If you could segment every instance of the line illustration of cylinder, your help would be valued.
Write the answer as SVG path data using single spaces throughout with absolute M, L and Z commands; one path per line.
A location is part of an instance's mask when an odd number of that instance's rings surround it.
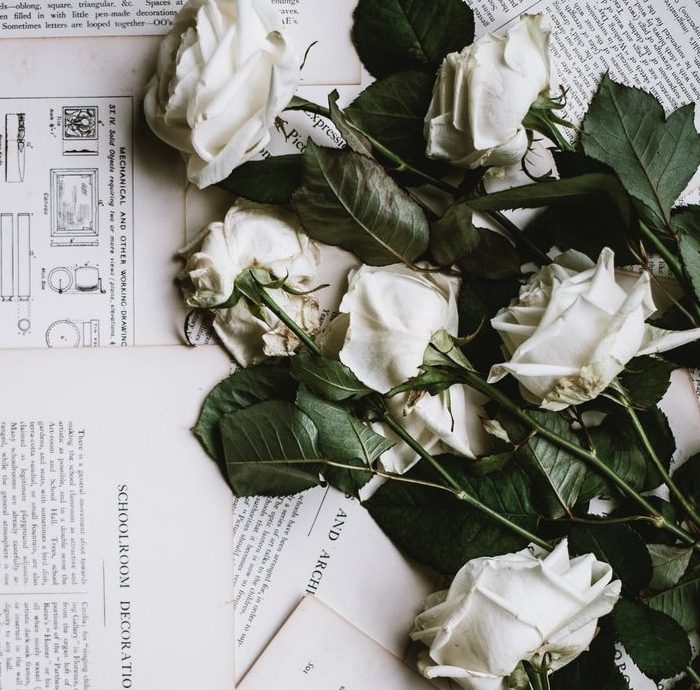
M 17 293 L 20 300 L 28 300 L 31 295 L 31 257 L 30 234 L 30 215 L 25 213 L 20 213 L 17 217 L 17 274 L 18 278 Z
M 0 295 L 3 300 L 10 300 L 14 295 L 14 238 L 13 234 L 14 226 L 14 218 L 12 214 L 0 214 Z

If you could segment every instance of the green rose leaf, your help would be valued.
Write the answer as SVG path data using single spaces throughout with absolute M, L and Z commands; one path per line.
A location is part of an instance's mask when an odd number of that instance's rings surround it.
M 430 251 L 436 263 L 442 266 L 451 266 L 461 258 L 470 254 L 476 250 L 481 240 L 481 234 L 473 224 L 471 209 L 465 204 L 459 203 L 451 206 L 440 219 L 431 224 L 431 232 Z
M 398 481 L 390 481 L 382 486 L 365 504 L 372 517 L 401 550 L 414 559 L 431 567 L 451 577 L 470 559 L 515 551 L 525 547 L 528 542 L 445 491 Z M 470 477 L 464 467 L 466 459 L 443 456 L 438 459 L 459 482 L 466 492 L 527 530 L 535 531 L 539 522 L 530 497 L 530 483 L 526 474 L 516 467 L 508 467 L 505 471 L 484 477 Z M 422 461 L 404 477 L 421 481 L 441 481 Z
M 670 678 L 685 670 L 691 659 L 691 648 L 685 631 L 669 616 L 646 606 L 623 598 L 613 610 L 611 617 L 616 639 L 624 645 L 625 649 L 642 672 L 654 681 Z
M 589 434 L 597 455 L 604 460 L 613 471 L 637 491 L 649 491 L 659 486 L 662 482 L 662 478 L 648 459 L 639 442 L 636 433 L 625 416 L 609 415 L 600 426 L 590 429 Z M 672 432 L 664 415 L 657 407 L 640 415 L 647 434 L 660 457 L 668 467 L 675 448 Z M 582 500 L 589 500 L 595 497 L 616 495 L 616 489 L 605 479 L 596 473 L 589 473 L 586 478 L 581 493 Z
M 372 156 L 372 145 L 361 131 L 356 128 L 348 120 L 345 114 L 338 106 L 337 102 L 339 95 L 337 91 L 333 91 L 329 96 L 329 109 L 332 121 L 342 136 L 348 147 L 353 151 L 365 155 Z
M 526 466 L 532 469 L 537 477 L 536 487 L 549 517 L 561 517 L 570 512 L 577 503 L 588 471 L 585 464 L 567 451 L 553 444 L 541 436 L 536 434 L 528 437 L 519 452 Z M 560 414 L 540 411 L 532 411 L 531 415 L 538 423 L 574 444 L 579 445 L 578 440 L 566 421 Z
M 680 468 L 674 473 L 673 478 L 685 496 L 691 500 L 696 506 L 700 506 L 700 455 L 695 455 L 680 466 Z
M 700 136 L 694 127 L 694 105 L 687 105 L 674 112 L 666 119 L 663 108 L 655 97 L 639 89 L 618 84 L 605 74 L 583 123 L 582 143 L 585 153 L 614 169 L 627 191 L 647 208 L 657 228 L 671 227 L 671 209 L 700 165 Z
M 619 673 L 614 661 L 615 655 L 615 648 L 612 633 L 608 626 L 604 625 L 591 644 L 589 649 L 564 667 L 550 676 L 550 690 L 617 690 L 618 687 L 627 688 L 626 682 L 623 686 L 617 685 Z
M 674 364 L 656 357 L 640 357 L 632 360 L 626 365 L 625 370 L 621 376 L 621 382 L 635 406 L 647 409 L 654 408 L 669 389 L 671 373 L 678 367 Z
M 375 432 L 366 424 L 341 407 L 320 399 L 302 387 L 297 396 L 296 404 L 314 423 L 318 429 L 319 447 L 325 460 L 354 466 L 366 470 L 359 471 L 327 465 L 322 469 L 323 476 L 334 486 L 345 493 L 357 496 L 358 490 L 371 479 L 372 475 L 368 470 L 380 456 L 394 445 L 391 441 Z
M 474 41 L 474 19 L 472 10 L 461 0 L 370 0 L 360 0 L 354 14 L 353 42 L 364 65 L 377 78 L 399 71 L 418 68 L 433 72 L 448 53 L 460 50 Z
M 684 575 L 689 565 L 693 552 L 692 548 L 683 548 L 675 547 L 664 544 L 648 544 L 648 549 L 651 559 L 653 570 L 653 575 L 650 584 L 651 589 L 664 590 L 674 587 Z
M 237 496 L 263 495 L 268 496 L 287 496 L 315 487 L 321 483 L 320 477 L 323 467 L 318 430 L 312 420 L 292 403 L 274 400 L 254 405 L 228 415 L 221 420 L 220 426 L 223 442 L 226 467 L 231 487 Z
M 304 173 L 302 187 L 294 194 L 293 205 L 309 235 L 322 242 L 340 246 L 354 253 L 365 263 L 372 265 L 387 265 L 395 263 L 411 263 L 427 250 L 429 238 L 428 220 L 420 207 L 390 178 L 378 163 L 362 155 L 353 152 L 319 147 L 310 141 L 304 156 Z
M 692 572 L 682 578 L 680 582 L 669 589 L 649 597 L 647 602 L 650 607 L 671 617 L 688 633 L 700 629 L 700 573 Z
M 434 75 L 416 71 L 409 71 L 394 74 L 375 82 L 362 92 L 345 111 L 346 116 L 355 126 L 407 162 L 415 164 L 422 169 L 432 170 L 435 166 L 435 161 L 429 162 L 425 157 L 426 144 L 423 134 L 423 122 L 429 107 L 434 83 Z
M 627 525 L 609 524 L 602 523 L 598 525 L 583 525 L 574 527 L 569 534 L 569 540 L 574 550 L 579 554 L 593 553 L 598 559 L 609 563 L 618 577 L 630 593 L 636 594 L 650 582 L 652 575 L 652 562 L 644 542 L 634 530 Z
M 391 390 L 387 395 L 391 397 L 405 392 L 416 391 L 425 391 L 432 395 L 436 395 L 450 387 L 461 380 L 459 372 L 444 366 L 434 366 L 424 365 L 422 373 L 417 376 L 410 379 L 405 383 Z
M 696 300 L 700 301 L 700 206 L 689 206 L 678 210 L 672 217 L 673 227 L 678 236 L 680 252 L 684 270 L 692 286 Z
M 339 402 L 351 399 L 358 399 L 375 392 L 363 385 L 350 369 L 337 360 L 311 354 L 301 353 L 290 359 L 291 374 L 298 382 L 303 384 L 314 393 L 332 402 Z
M 261 402 L 276 399 L 292 402 L 295 398 L 297 386 L 286 367 L 274 365 L 261 365 L 256 367 L 238 370 L 232 375 L 217 385 L 207 396 L 196 425 L 193 430 L 209 455 L 220 463 L 223 463 L 223 447 L 219 427 L 220 422 L 226 415 L 246 408 Z
M 631 209 L 628 197 L 620 183 L 614 176 L 602 173 L 591 173 L 575 177 L 526 185 L 478 197 L 465 202 L 474 210 L 484 211 L 529 208 L 567 204 L 587 198 L 594 197 L 606 199 L 613 203 L 619 214 L 619 218 L 626 225 L 630 223 Z
M 278 204 L 285 204 L 289 202 L 293 194 L 300 185 L 302 178 L 302 154 L 290 154 L 270 157 L 259 161 L 249 161 L 235 169 L 228 177 L 216 185 L 234 194 L 259 203 Z
M 520 276 L 520 267 L 522 262 L 517 252 L 511 243 L 503 236 L 491 230 L 479 228 L 476 230 L 479 240 L 478 245 L 468 254 L 462 257 L 459 262 L 460 269 L 470 276 L 492 280 L 501 280 Z

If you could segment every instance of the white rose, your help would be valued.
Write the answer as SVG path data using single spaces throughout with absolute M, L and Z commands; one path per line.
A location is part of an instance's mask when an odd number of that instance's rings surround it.
M 172 29 L 160 46 L 156 73 L 150 82 L 144 105 L 147 121 L 155 133 L 165 142 L 183 152 L 188 160 L 188 178 L 201 189 L 226 178 L 232 170 L 262 150 L 270 140 L 269 131 L 280 112 L 288 105 L 300 80 L 299 60 L 281 33 L 282 24 L 278 13 L 268 0 L 190 0 L 177 15 Z
M 700 338 L 700 329 L 678 332 L 661 330 L 644 322 L 656 310 L 650 287 L 650 277 L 647 271 L 630 281 L 630 275 L 615 271 L 613 251 L 605 247 L 595 265 L 587 256 L 574 251 L 567 251 L 531 277 L 510 306 L 499 311 L 491 323 L 501 336 L 510 360 L 492 367 L 488 382 L 495 382 L 511 373 L 520 383 L 523 396 L 543 408 L 555 411 L 596 398 L 634 357 L 653 354 L 678 347 Z
M 456 295 L 460 286 L 459 278 L 435 272 L 423 273 L 401 265 L 374 267 L 364 265 L 350 274 L 349 288 L 340 305 L 340 314 L 331 324 L 325 337 L 326 348 L 338 356 L 366 386 L 381 393 L 386 393 L 419 374 L 426 350 L 433 335 L 442 330 L 457 336 L 458 318 Z M 389 399 L 389 407 L 394 416 L 427 450 L 441 452 L 451 451 L 472 458 L 484 445 L 486 436 L 480 421 L 482 398 L 466 386 L 454 385 L 437 396 L 402 394 Z M 405 473 L 418 459 L 418 455 L 401 442 L 381 457 L 383 466 L 390 472 Z M 385 436 L 393 436 L 383 425 L 375 425 Z
M 449 589 L 429 597 L 424 611 L 416 618 L 411 637 L 429 646 L 419 657 L 419 669 L 428 678 L 447 677 L 466 690 L 507 690 L 507 680 L 522 660 L 541 665 L 545 654 L 550 655 L 552 672 L 563 667 L 588 648 L 597 631 L 597 619 L 611 611 L 620 595 L 621 585 L 619 580 L 612 581 L 612 567 L 589 554 L 569 560 L 567 541 L 561 541 L 551 554 L 537 556 L 527 550 L 512 554 L 472 560 L 459 571 Z
M 187 263 L 180 276 L 187 305 L 194 308 L 213 308 L 228 301 L 233 294 L 235 279 L 248 268 L 262 268 L 294 289 L 308 290 L 316 273 L 319 256 L 318 246 L 303 231 L 295 216 L 285 209 L 240 201 L 228 211 L 224 221 L 210 224 L 180 253 Z M 214 329 L 238 363 L 246 367 L 258 363 L 266 357 L 291 355 L 299 344 L 297 339 L 267 308 L 252 314 L 245 300 L 240 300 L 233 308 L 215 310 Z M 280 288 L 269 291 L 274 300 L 309 333 L 314 334 L 319 328 L 319 309 L 316 300 L 308 295 L 292 295 Z
M 531 106 L 541 94 L 549 95 L 551 76 L 549 52 L 550 31 L 542 26 L 542 15 L 523 15 L 518 24 L 504 35 L 486 34 L 459 53 L 451 53 L 445 59 L 439 71 L 424 129 L 428 157 L 448 161 L 459 167 L 504 166 L 520 162 L 528 149 L 528 137 L 522 123 Z

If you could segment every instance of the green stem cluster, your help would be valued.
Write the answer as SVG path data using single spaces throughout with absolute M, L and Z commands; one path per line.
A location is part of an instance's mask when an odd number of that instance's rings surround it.
M 612 386 L 620 395 L 620 403 L 624 408 L 648 458 L 654 466 L 672 495 L 683 509 L 688 517 L 700 528 L 700 514 L 690 501 L 686 498 L 671 476 L 656 452 L 634 408 L 627 397 L 619 382 L 614 382 Z
M 476 390 L 484 394 L 537 434 L 586 463 L 613 483 L 622 493 L 643 509 L 651 522 L 658 528 L 669 532 L 685 544 L 697 547 L 697 543 L 693 535 L 665 518 L 650 502 L 610 468 L 607 463 L 593 452 L 585 449 L 544 426 L 493 385 L 487 383 L 477 372 L 462 367 L 461 371 L 464 382 Z M 394 433 L 423 459 L 430 464 L 454 491 L 455 496 L 516 534 L 547 550 L 552 549 L 549 543 L 485 505 L 466 492 L 457 480 L 390 415 L 384 411 L 380 417 Z M 321 350 L 313 340 L 274 300 L 263 286 L 259 286 L 260 301 L 288 327 L 313 354 L 322 355 Z M 694 519 L 697 515 L 670 477 L 655 452 L 634 410 L 628 406 L 628 411 L 652 461 L 661 472 L 675 496 L 680 496 L 681 504 Z
M 588 464 L 609 480 L 619 489 L 621 493 L 641 507 L 653 520 L 656 527 L 669 532 L 685 544 L 698 547 L 693 535 L 669 521 L 651 504 L 649 500 L 639 493 L 625 480 L 614 472 L 607 463 L 593 452 L 586 450 L 580 446 L 560 436 L 543 425 L 512 401 L 496 387 L 487 383 L 480 375 L 473 371 L 463 370 L 463 380 L 474 389 L 480 391 L 535 432 L 555 445 Z

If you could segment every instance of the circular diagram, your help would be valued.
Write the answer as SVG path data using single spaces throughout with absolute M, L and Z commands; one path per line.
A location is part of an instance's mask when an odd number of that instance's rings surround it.
M 53 269 L 49 274 L 47 280 L 49 287 L 60 294 L 62 294 L 71 288 L 73 281 L 73 277 L 71 271 L 63 267 L 59 267 Z
M 79 328 L 74 322 L 67 320 L 60 320 L 51 324 L 47 330 L 46 335 L 46 341 L 48 346 L 52 348 L 74 348 L 79 346 L 81 341 L 81 336 Z

